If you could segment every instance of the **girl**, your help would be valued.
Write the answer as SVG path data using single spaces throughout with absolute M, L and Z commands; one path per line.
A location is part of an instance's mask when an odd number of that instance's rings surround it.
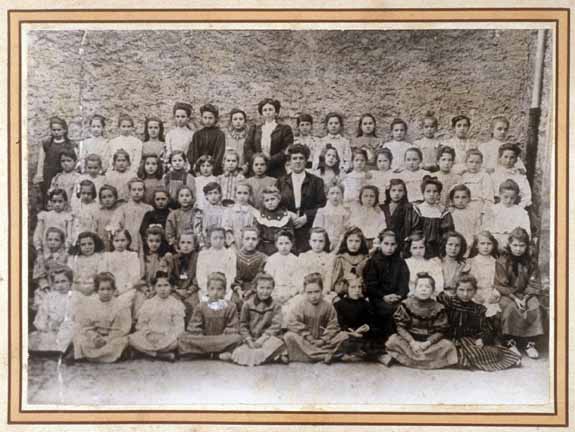
M 102 173 L 103 168 L 102 161 L 101 157 L 96 154 L 88 154 L 84 159 L 82 168 L 84 173 L 78 178 L 78 182 L 76 186 L 76 190 L 79 190 L 79 184 L 81 181 L 88 180 L 92 181 L 95 185 L 97 194 L 99 194 L 100 189 L 105 183 L 105 177 Z
M 44 243 L 46 230 L 51 227 L 58 228 L 65 233 L 66 237 L 65 242 L 67 248 L 72 242 L 72 234 L 73 218 L 71 212 L 68 211 L 68 197 L 65 191 L 61 189 L 55 189 L 49 192 L 48 197 L 50 204 L 51 210 L 45 211 L 40 211 L 37 217 L 37 224 L 33 236 L 33 243 L 36 250 L 39 253 L 46 249 L 46 245 Z
M 100 189 L 99 196 L 100 207 L 96 217 L 96 232 L 99 238 L 103 241 L 105 250 L 110 252 L 112 249 L 111 237 L 113 229 L 112 221 L 118 208 L 121 204 L 118 200 L 118 193 L 115 187 L 109 185 L 105 185 Z
M 476 288 L 473 300 L 486 308 L 486 316 L 489 317 L 496 315 L 500 310 L 498 304 L 500 297 L 499 292 L 494 289 L 495 268 L 498 255 L 497 241 L 489 231 L 480 231 L 474 238 L 468 260 L 470 273 L 476 280 Z
M 370 177 L 366 169 L 366 166 L 368 158 L 367 153 L 364 149 L 354 149 L 352 152 L 352 171 L 344 176 L 341 182 L 344 188 L 344 206 L 348 208 L 359 199 L 360 192 L 364 186 L 368 183 Z
M 218 182 L 221 186 L 222 190 L 222 202 L 224 206 L 226 206 L 234 203 L 238 183 L 244 179 L 240 165 L 240 154 L 233 150 L 229 150 L 224 155 L 223 173 L 218 178 Z
M 418 273 L 414 296 L 405 299 L 394 313 L 394 319 L 397 326 L 397 333 L 391 336 L 386 344 L 388 362 L 393 359 L 406 366 L 423 369 L 439 369 L 457 364 L 458 359 L 456 347 L 451 341 L 445 338 L 449 328 L 448 316 L 445 307 L 433 299 L 435 288 L 435 281 L 428 273 Z
M 440 200 L 441 204 L 446 207 L 449 205 L 449 193 L 454 186 L 461 183 L 461 176 L 453 172 L 452 169 L 455 158 L 455 152 L 452 147 L 443 146 L 439 148 L 437 160 L 438 170 L 434 174 L 443 185 Z
M 222 204 L 222 190 L 220 185 L 214 181 L 204 186 L 203 193 L 205 195 L 207 202 L 203 210 L 203 219 L 204 235 L 207 236 L 207 232 L 210 227 L 215 226 L 222 227 L 222 224 L 224 212 L 224 208 Z
M 241 168 L 244 175 L 248 173 L 248 161 L 244 157 L 244 146 L 247 134 L 247 116 L 245 112 L 239 109 L 235 108 L 230 111 L 229 127 L 226 132 L 225 143 L 225 152 L 232 150 L 236 152 L 239 156 L 239 165 Z
M 221 272 L 227 281 L 227 289 L 226 300 L 230 300 L 233 293 L 231 286 L 236 276 L 237 268 L 237 259 L 235 251 L 231 248 L 225 249 L 225 231 L 222 227 L 212 226 L 208 231 L 209 247 L 200 251 L 198 256 L 196 277 L 200 292 L 200 301 L 205 301 L 208 297 L 208 285 L 209 275 L 214 272 Z
M 172 261 L 173 261 L 170 249 L 165 239 L 163 229 L 158 226 L 149 226 L 144 236 L 143 250 L 141 256 L 141 262 L 142 278 L 148 285 L 153 286 L 153 281 L 157 272 L 162 271 L 167 273 L 171 273 L 173 266 Z
M 144 215 L 140 229 L 140 235 L 144 236 L 149 226 L 154 225 L 158 225 L 165 230 L 168 217 L 171 211 L 168 206 L 170 199 L 169 193 L 163 189 L 157 189 L 153 191 L 152 206 L 153 204 L 154 209 L 147 212 Z
M 312 168 L 314 169 L 318 167 L 318 163 L 321 150 L 322 150 L 319 138 L 312 134 L 313 126 L 313 117 L 309 114 L 304 113 L 297 116 L 296 121 L 298 134 L 294 139 L 294 144 L 299 144 L 307 146 L 310 151 L 310 160 L 307 165 L 307 168 Z
M 187 154 L 188 160 L 190 164 L 194 165 L 200 156 L 210 155 L 214 161 L 214 173 L 218 175 L 222 173 L 222 166 L 225 149 L 225 135 L 221 130 L 217 124 L 219 117 L 219 111 L 213 104 L 207 104 L 200 107 L 201 121 L 203 128 L 195 132 Z
M 161 159 L 158 155 L 151 153 L 144 153 L 142 156 L 142 161 L 137 173 L 138 177 L 143 180 L 145 188 L 144 189 L 145 191 L 143 200 L 145 204 L 153 205 L 153 195 L 155 190 L 164 186 L 164 183 L 162 182 L 163 170 Z
M 330 247 L 329 238 L 325 229 L 318 227 L 313 227 L 310 232 L 309 242 L 310 250 L 306 252 L 302 253 L 298 256 L 300 274 L 305 275 L 312 273 L 319 273 L 322 277 L 323 284 L 326 288 L 331 287 L 331 271 L 333 267 L 333 256 L 329 253 Z
M 298 279 L 299 271 L 299 262 L 297 257 L 291 253 L 294 240 L 293 232 L 286 230 L 281 230 L 276 234 L 275 241 L 275 245 L 277 252 L 267 258 L 264 271 L 272 276 L 275 282 L 275 293 L 274 297 L 282 307 L 284 312 L 287 311 L 288 302 L 299 293 Z
M 150 117 L 145 119 L 144 130 L 144 140 L 142 148 L 142 155 L 149 154 L 156 155 L 161 162 L 165 161 L 166 145 L 164 135 L 164 124 L 158 117 Z M 162 164 L 162 170 L 163 168 L 163 162 Z
M 107 172 L 105 178 L 105 184 L 115 187 L 118 193 L 118 199 L 123 202 L 127 202 L 129 198 L 129 192 L 128 183 L 131 178 L 133 178 L 134 174 L 130 172 L 130 156 L 125 150 L 120 149 L 114 153 L 112 165 L 113 169 Z
M 367 153 L 367 165 L 369 169 L 373 169 L 376 164 L 376 150 L 381 147 L 382 141 L 377 137 L 376 130 L 376 122 L 375 118 L 372 114 L 366 113 L 361 116 L 358 123 L 357 133 L 356 138 L 353 139 L 351 143 L 352 150 L 357 148 L 362 149 Z
M 78 165 L 80 172 L 85 173 L 86 171 L 86 160 L 87 156 L 93 154 L 97 155 L 101 158 L 105 157 L 107 144 L 104 136 L 105 126 L 105 119 L 102 115 L 96 114 L 90 118 L 89 125 L 91 137 L 88 138 L 82 141 L 79 146 L 78 157 Z M 107 168 L 107 165 L 106 167 L 102 167 L 104 172 Z
M 351 227 L 346 230 L 338 249 L 333 262 L 333 269 L 331 273 L 332 285 L 328 288 L 340 297 L 343 297 L 347 292 L 348 285 L 345 281 L 352 277 L 362 278 L 365 266 L 369 257 L 369 251 L 367 242 L 360 228 L 356 227 Z
M 428 111 L 423 118 L 421 123 L 421 127 L 423 135 L 420 139 L 414 141 L 414 145 L 420 149 L 422 153 L 422 168 L 429 171 L 435 171 L 437 168 L 437 161 L 439 148 L 441 147 L 441 142 L 435 137 L 438 127 L 438 121 L 432 112 Z
M 424 201 L 414 206 L 419 219 L 418 228 L 422 230 L 426 239 L 426 248 L 430 257 L 435 257 L 439 255 L 441 241 L 444 234 L 454 229 L 453 220 L 450 212 L 439 204 L 440 195 L 442 190 L 442 185 L 435 177 L 425 176 L 421 185 Z
M 454 135 L 449 139 L 444 142 L 444 145 L 448 146 L 454 149 L 455 153 L 454 164 L 454 172 L 457 174 L 461 174 L 465 169 L 465 165 L 467 153 L 469 150 L 477 147 L 476 143 L 468 137 L 469 131 L 471 126 L 471 122 L 470 118 L 464 115 L 459 115 L 452 118 L 451 123 Z
M 176 197 L 179 207 L 178 209 L 172 211 L 168 216 L 166 222 L 166 238 L 170 246 L 175 246 L 178 237 L 185 231 L 194 231 L 194 225 L 196 221 L 196 214 L 193 207 L 194 201 L 194 194 L 192 190 L 189 186 L 182 186 L 178 191 Z
M 36 258 L 33 269 L 33 280 L 36 288 L 34 293 L 33 310 L 37 310 L 39 304 L 38 301 L 47 291 L 49 286 L 49 280 L 48 276 L 52 269 L 66 265 L 68 261 L 69 257 L 65 247 L 65 235 L 63 231 L 55 227 L 51 227 L 46 230 L 45 239 L 46 248 L 41 255 L 40 253 Z
M 256 227 L 248 226 L 244 226 L 240 232 L 241 238 L 241 247 L 237 254 L 237 274 L 234 283 L 234 290 L 242 301 L 249 298 L 256 292 L 255 280 L 258 274 L 263 271 L 268 256 L 256 250 L 259 240 L 259 233 Z
M 423 179 L 427 174 L 427 172 L 420 168 L 422 160 L 422 153 L 420 149 L 416 147 L 410 147 L 405 151 L 404 158 L 404 168 L 395 177 L 404 180 L 407 190 L 407 195 L 409 198 L 410 202 L 414 203 L 421 202 L 423 198 L 421 190 L 421 184 Z
M 465 160 L 466 168 L 461 177 L 461 183 L 467 186 L 471 193 L 471 200 L 469 203 L 470 211 L 480 215 L 481 220 L 488 211 L 494 202 L 493 184 L 489 175 L 481 169 L 483 158 L 482 153 L 475 149 L 472 149 L 467 152 Z
M 186 103 L 176 102 L 173 108 L 173 113 L 175 125 L 175 128 L 169 130 L 166 136 L 166 147 L 169 159 L 174 151 L 181 151 L 186 155 L 192 141 L 194 132 L 190 126 L 189 123 L 192 113 L 192 106 Z
M 164 178 L 164 183 L 167 190 L 171 197 L 176 198 L 179 190 L 182 186 L 188 186 L 192 190 L 192 194 L 194 198 L 194 202 L 197 194 L 196 191 L 201 191 L 201 189 L 197 189 L 196 186 L 195 179 L 192 174 L 188 173 L 186 168 L 187 164 L 186 154 L 178 150 L 174 150 L 169 157 L 170 171 L 165 173 Z M 173 207 L 177 207 L 177 203 L 171 203 Z
M 426 242 L 422 231 L 415 231 L 405 240 L 403 257 L 409 269 L 410 277 L 409 287 L 410 289 L 410 295 L 414 295 L 418 273 L 424 272 L 429 274 L 435 280 L 435 293 L 443 292 L 443 275 L 441 269 L 441 262 L 439 258 L 429 258 L 426 253 Z
M 175 351 L 178 346 L 178 337 L 185 332 L 185 310 L 183 304 L 170 295 L 172 290 L 173 283 L 168 273 L 159 271 L 154 276 L 152 280 L 156 295 L 143 303 L 136 316 L 136 331 L 129 335 L 129 345 L 134 349 L 150 357 L 171 361 L 175 360 Z
M 95 233 L 89 232 L 80 233 L 74 246 L 70 251 L 70 256 L 68 261 L 68 265 L 72 270 L 74 275 L 72 289 L 88 297 L 95 292 L 94 282 L 94 278 L 97 274 L 102 264 L 104 246 L 102 241 Z
M 129 160 L 131 163 L 130 167 L 131 175 L 133 176 L 140 165 L 143 143 L 137 137 L 133 136 L 134 130 L 134 120 L 127 114 L 120 114 L 118 124 L 120 134 L 119 136 L 110 140 L 107 145 L 108 159 L 112 164 L 115 155 L 118 150 L 122 149 L 128 154 Z
M 389 187 L 390 180 L 399 177 L 391 170 L 391 166 L 393 158 L 391 151 L 387 148 L 383 148 L 376 151 L 375 157 L 376 169 L 369 172 L 370 176 L 371 176 L 370 183 L 378 187 L 380 196 L 385 196 L 386 192 Z
M 509 120 L 503 116 L 495 116 L 491 122 L 491 134 L 492 140 L 479 144 L 478 149 L 484 155 L 484 161 L 483 165 L 485 170 L 490 174 L 494 172 L 497 166 L 500 155 L 499 151 L 502 145 L 506 144 L 507 137 L 510 126 Z M 525 166 L 520 158 L 510 168 L 515 168 L 520 172 L 525 173 Z
M 179 236 L 177 242 L 176 253 L 173 260 L 173 274 L 176 279 L 173 296 L 182 302 L 185 308 L 185 315 L 186 323 L 188 322 L 194 309 L 199 303 L 198 287 L 196 278 L 197 260 L 198 256 L 195 237 L 193 232 L 189 231 L 184 231 Z
M 221 357 L 225 361 L 230 359 L 229 353 L 242 342 L 242 338 L 239 333 L 239 322 L 237 308 L 235 304 L 225 299 L 226 295 L 226 288 L 229 284 L 224 274 L 220 272 L 211 272 L 207 279 L 207 293 L 206 300 L 201 302 L 194 312 L 186 330 L 178 339 L 178 350 L 181 355 L 229 354 Z
M 251 187 L 253 196 L 252 197 L 252 202 L 255 208 L 260 209 L 263 203 L 262 191 L 269 187 L 275 187 L 277 184 L 277 179 L 267 176 L 266 173 L 268 163 L 268 159 L 266 155 L 262 153 L 255 153 L 250 161 L 251 175 L 247 180 L 247 182 Z
M 374 185 L 367 185 L 362 187 L 359 196 L 358 204 L 354 205 L 351 209 L 351 215 L 349 221 L 349 226 L 356 226 L 360 228 L 364 234 L 367 240 L 370 249 L 375 246 L 375 240 L 380 232 L 387 227 L 385 216 L 379 205 L 379 190 Z
M 536 345 L 536 339 L 544 334 L 543 317 L 543 311 L 538 297 L 544 295 L 539 276 L 538 264 L 531 256 L 529 250 L 530 239 L 528 233 L 522 228 L 517 227 L 510 233 L 505 253 L 496 261 L 495 287 L 501 295 L 499 304 L 502 310 L 500 319 L 502 336 L 507 339 L 507 344 L 509 348 L 517 351 L 517 342 L 521 342 L 528 357 L 538 359 L 539 355 Z
M 457 349 L 458 357 L 458 367 L 488 371 L 497 371 L 520 365 L 521 356 L 509 349 L 499 346 L 492 345 L 494 330 L 486 316 L 485 307 L 472 301 L 477 291 L 477 282 L 473 276 L 463 275 L 457 282 L 455 295 L 449 295 L 441 292 L 437 300 L 446 307 L 449 325 L 448 337 L 453 341 Z
M 464 237 L 460 234 L 454 231 L 449 231 L 443 237 L 440 250 L 441 266 L 441 270 L 443 275 L 444 285 L 444 290 L 454 293 L 457 281 L 462 274 L 469 272 L 469 266 L 466 261 L 465 256 L 467 248 L 467 244 Z
M 324 229 L 328 237 L 331 251 L 335 250 L 339 245 L 350 217 L 350 211 L 344 207 L 342 203 L 343 197 L 343 185 L 336 184 L 327 188 L 327 201 L 326 205 L 318 210 L 314 219 L 313 226 Z
M 397 118 L 392 121 L 390 128 L 392 137 L 392 140 L 387 142 L 383 145 L 384 148 L 388 148 L 392 154 L 393 169 L 399 168 L 405 159 L 405 152 L 411 147 L 410 143 L 406 141 L 407 128 L 407 124 L 404 120 Z
M 467 186 L 463 184 L 460 184 L 453 187 L 449 193 L 449 198 L 451 205 L 450 211 L 452 216 L 455 230 L 463 235 L 468 245 L 472 244 L 474 235 L 479 232 L 481 224 L 480 213 L 474 210 L 469 204 L 471 200 L 471 192 Z
M 335 148 L 341 159 L 339 167 L 344 173 L 351 169 L 351 147 L 349 139 L 343 136 L 343 118 L 339 113 L 331 112 L 327 114 L 324 122 L 327 133 L 327 135 L 320 139 L 320 145 L 323 149 L 328 144 Z
M 339 183 L 340 179 L 340 168 L 341 162 L 337 150 L 328 142 L 320 153 L 317 165 L 318 166 L 317 170 L 313 171 L 314 174 L 322 179 L 326 188 L 326 193 L 331 185 Z
M 53 177 L 49 190 L 62 189 L 66 192 L 69 200 L 72 201 L 77 191 L 76 186 L 79 182 L 81 175 L 75 170 L 77 158 L 76 154 L 73 150 L 66 151 L 66 150 L 61 153 L 60 157 L 61 171 Z
M 267 188 L 262 191 L 263 201 L 263 205 L 261 209 L 255 211 L 254 216 L 255 226 L 259 230 L 261 238 L 257 249 L 269 256 L 277 252 L 276 243 L 276 235 L 281 231 L 287 230 L 293 234 L 293 227 L 292 216 L 284 207 L 280 207 L 281 196 L 278 188 L 276 186 Z
M 194 167 L 194 171 L 196 175 L 195 180 L 195 190 L 198 191 L 196 198 L 196 207 L 203 210 L 207 203 L 206 197 L 202 192 L 204 188 L 208 183 L 215 182 L 217 183 L 217 177 L 213 175 L 215 165 L 214 159 L 208 155 L 203 155 L 198 158 Z
M 58 268 L 54 268 L 49 274 L 50 284 L 50 289 L 42 298 L 38 308 L 38 312 L 35 317 L 33 323 L 35 330 L 29 334 L 29 352 L 58 352 L 62 354 L 66 352 L 70 346 L 73 338 L 73 322 L 74 306 L 71 300 L 70 291 L 73 275 L 72 270 L 67 267 L 63 266 Z
M 524 208 L 530 207 L 532 203 L 532 194 L 529 182 L 525 174 L 520 169 L 515 167 L 517 163 L 521 151 L 518 145 L 514 144 L 504 144 L 499 147 L 499 156 L 497 165 L 494 171 L 491 175 L 495 196 L 499 198 L 498 193 L 500 185 L 506 180 L 510 179 L 516 182 L 519 187 L 520 194 L 519 205 Z
M 385 217 L 387 227 L 395 232 L 398 239 L 400 239 L 400 246 L 402 246 L 403 239 L 410 235 L 420 224 L 419 215 L 412 204 L 408 201 L 407 194 L 407 189 L 405 183 L 400 179 L 391 179 L 389 183 L 389 187 L 386 191 L 386 197 L 385 202 L 381 207 Z
M 94 282 L 96 289 L 97 295 L 91 297 L 88 301 L 80 303 L 75 318 L 76 328 L 73 343 L 75 360 L 86 359 L 93 362 L 110 363 L 119 360 L 128 344 L 128 335 L 132 326 L 130 310 L 115 296 L 116 288 L 114 275 L 110 273 L 99 273 L 95 278 Z
M 41 143 L 38 156 L 36 173 L 33 180 L 33 184 L 39 184 L 41 188 L 42 197 L 46 197 L 53 178 L 61 169 L 61 163 L 60 156 L 63 151 L 75 151 L 76 144 L 68 138 L 68 130 L 67 123 L 62 119 L 58 117 L 51 117 L 49 120 L 49 125 L 51 137 Z
M 73 219 L 72 234 L 72 240 L 74 242 L 80 232 L 87 231 L 96 232 L 97 226 L 97 219 L 99 211 L 99 206 L 95 199 L 96 197 L 96 188 L 93 182 L 89 180 L 83 180 L 79 185 L 79 189 L 77 195 L 79 201 L 73 201 L 72 214 Z
M 238 250 L 242 247 L 242 229 L 254 225 L 254 215 L 256 211 L 249 203 L 251 200 L 252 194 L 250 184 L 242 180 L 236 187 L 235 200 L 235 204 L 230 207 L 225 208 L 222 219 L 222 226 L 233 235 L 233 242 Z

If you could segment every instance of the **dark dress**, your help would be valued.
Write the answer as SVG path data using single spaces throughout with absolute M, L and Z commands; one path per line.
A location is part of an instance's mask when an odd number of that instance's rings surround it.
M 218 175 L 222 173 L 222 165 L 225 148 L 225 134 L 216 126 L 204 128 L 194 133 L 187 155 L 189 164 L 193 167 L 200 156 L 204 155 L 208 155 L 212 156 L 215 162 L 213 175 Z
M 196 271 L 198 254 L 194 252 L 190 254 L 176 254 L 173 258 L 173 274 L 176 281 L 176 289 L 181 291 L 179 292 L 175 290 L 172 293 L 173 296 L 181 301 L 184 305 L 186 314 L 185 319 L 187 323 L 191 317 L 194 309 L 199 303 L 199 297 L 198 293 L 199 289 L 196 278 Z
M 166 208 L 167 209 L 158 209 L 150 210 L 146 212 L 143 218 L 140 230 L 140 233 L 143 240 L 147 229 L 150 225 L 159 225 L 165 230 L 166 223 L 168 216 L 170 213 L 170 209 Z
M 414 231 L 420 226 L 420 219 L 418 214 L 414 209 L 413 205 L 407 201 L 406 201 L 398 204 L 398 205 L 392 213 L 390 209 L 390 204 L 386 203 L 380 206 L 384 214 L 386 222 L 387 228 L 394 231 L 398 240 L 398 247 L 401 248 L 403 241 Z
M 262 272 L 264 268 L 267 259 L 267 255 L 259 251 L 248 252 L 241 250 L 237 252 L 237 268 L 235 284 L 239 286 L 243 292 L 243 296 L 242 301 L 253 296 L 255 289 L 253 282 L 258 273 Z
M 337 314 L 338 322 L 342 331 L 355 330 L 366 324 L 372 326 L 370 303 L 365 298 L 356 299 L 352 299 L 348 297 L 344 297 L 333 304 Z M 371 333 L 367 332 L 360 338 L 352 337 L 345 343 L 345 350 L 347 353 L 364 355 L 372 352 Z
M 444 208 L 441 208 L 439 218 L 434 215 L 433 208 L 430 212 L 430 206 L 424 202 L 413 207 L 419 219 L 418 229 L 423 231 L 426 241 L 426 252 L 430 258 L 436 257 L 440 255 L 440 247 L 443 235 L 450 231 L 454 231 L 454 225 L 452 216 L 448 209 Z
M 280 178 L 286 174 L 284 166 L 287 160 L 286 153 L 286 149 L 294 142 L 293 131 L 289 125 L 277 124 L 271 135 L 270 158 L 266 175 L 276 178 Z M 244 145 L 244 160 L 250 161 L 255 153 L 262 152 L 261 140 L 262 138 L 262 125 L 250 127 Z
M 60 160 L 60 156 L 63 151 L 76 151 L 76 144 L 72 141 L 66 138 L 63 142 L 54 142 L 52 138 L 42 141 L 42 148 L 45 154 L 43 170 L 43 182 L 41 186 L 42 195 L 44 200 L 47 201 L 47 193 L 50 187 L 53 178 L 62 170 Z M 69 202 L 72 197 L 68 197 Z
M 257 247 L 258 250 L 269 256 L 277 252 L 277 249 L 275 245 L 275 235 L 280 231 L 285 230 L 289 231 L 292 235 L 294 234 L 293 223 L 287 209 L 279 208 L 274 211 L 269 211 L 264 208 L 260 211 L 254 212 L 254 224 L 260 232 L 260 240 Z

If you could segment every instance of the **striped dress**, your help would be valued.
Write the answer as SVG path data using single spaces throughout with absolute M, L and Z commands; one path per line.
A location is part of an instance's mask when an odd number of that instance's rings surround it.
M 446 306 L 449 324 L 449 338 L 453 340 L 458 352 L 458 366 L 467 369 L 476 369 L 486 371 L 498 371 L 518 365 L 521 357 L 514 352 L 504 347 L 495 345 L 486 345 L 491 341 L 494 331 L 489 320 L 485 317 L 485 307 L 472 301 L 465 302 L 454 296 L 450 296 L 443 292 L 438 295 L 437 301 Z M 479 338 L 486 344 L 481 347 L 475 344 Z

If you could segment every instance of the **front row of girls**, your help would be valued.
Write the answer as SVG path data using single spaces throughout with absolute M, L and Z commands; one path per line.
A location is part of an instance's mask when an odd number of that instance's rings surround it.
M 150 280 L 150 292 L 138 309 L 123 300 L 118 277 L 107 271 L 96 273 L 92 281 L 95 294 L 82 299 L 70 294 L 75 276 L 72 270 L 64 266 L 53 266 L 48 275 L 48 289 L 39 300 L 29 345 L 30 352 L 57 351 L 67 359 L 112 362 L 139 354 L 172 361 L 177 357 L 189 359 L 211 357 L 251 366 L 267 362 L 303 361 L 307 362 L 345 360 L 352 361 L 374 359 L 386 365 L 396 362 L 409 367 L 432 369 L 451 366 L 492 371 L 519 365 L 521 358 L 520 347 L 530 357 L 537 358 L 536 339 L 543 334 L 543 313 L 540 300 L 544 293 L 540 285 L 537 266 L 529 254 L 529 235 L 520 227 L 511 232 L 504 254 L 493 258 L 496 241 L 489 233 L 479 234 L 474 245 L 479 254 L 466 263 L 462 253 L 466 242 L 460 234 L 450 233 L 443 238 L 441 264 L 444 281 L 452 278 L 454 282 L 440 289 L 430 272 L 419 272 L 412 276 L 407 262 L 400 256 L 397 235 L 391 229 L 380 232 L 378 250 L 363 263 L 354 264 L 353 257 L 367 248 L 359 231 L 350 232 L 347 237 L 348 276 L 339 281 L 339 294 L 335 303 L 327 301 L 323 274 L 311 272 L 298 282 L 302 290 L 286 309 L 284 294 L 277 291 L 280 277 L 257 270 L 249 286 L 252 294 L 243 301 L 240 311 L 229 295 L 229 279 L 218 270 L 207 275 L 205 295 L 193 307 L 191 316 L 187 318 L 185 296 L 190 287 L 186 279 L 193 264 L 186 258 L 186 236 L 180 238 L 182 254 L 177 258 L 180 274 L 158 270 Z M 411 243 L 412 254 L 418 257 L 423 246 L 414 238 Z M 499 311 L 493 316 L 482 303 L 497 305 Z M 486 280 L 487 269 L 494 264 L 493 281 Z M 113 242 L 120 250 L 125 244 L 125 235 Z M 91 241 L 80 244 L 86 252 L 94 247 Z M 255 235 L 251 243 L 258 243 Z

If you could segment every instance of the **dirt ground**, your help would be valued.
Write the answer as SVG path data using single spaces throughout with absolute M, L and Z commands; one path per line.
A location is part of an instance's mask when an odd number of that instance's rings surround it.
M 504 404 L 521 405 L 546 403 L 550 396 L 548 373 L 549 363 L 547 357 L 536 360 L 524 359 L 521 367 L 493 373 L 452 369 L 429 371 L 409 369 L 395 364 L 388 368 L 375 363 L 334 364 L 330 365 L 293 363 L 286 365 L 275 364 L 249 368 L 219 361 L 182 361 L 171 363 L 142 359 L 106 365 L 80 363 L 61 367 L 59 375 L 56 359 L 30 359 L 28 366 L 28 404 L 100 405 L 155 405 L 234 404 L 290 404 L 296 401 L 302 404 L 348 404 L 359 403 L 402 404 Z

